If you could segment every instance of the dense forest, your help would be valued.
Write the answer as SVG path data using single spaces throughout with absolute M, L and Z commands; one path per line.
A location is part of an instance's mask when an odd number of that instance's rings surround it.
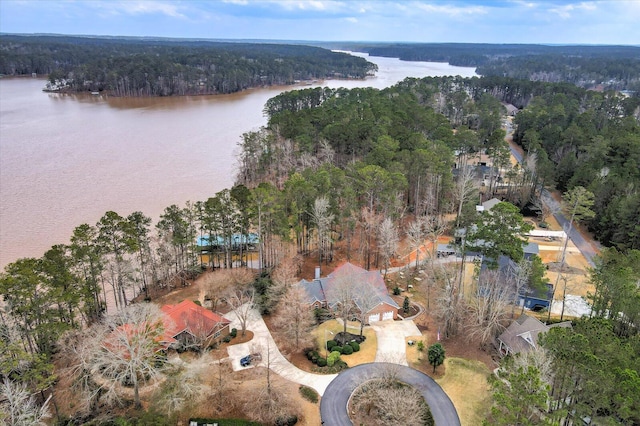
M 160 96 L 232 93 L 252 87 L 283 84 L 292 84 L 296 81 L 330 78 L 363 78 L 376 70 L 376 66 L 361 58 L 316 47 L 297 45 L 244 43 L 158 39 L 94 38 L 90 37 L 1 35 L 0 40 L 0 75 L 18 75 L 45 74 L 49 76 L 50 90 L 103 91 L 116 96 Z
M 514 141 L 526 149 L 534 192 L 545 186 L 552 186 L 563 192 L 581 185 L 595 194 L 595 217 L 585 223 L 605 245 L 616 245 L 619 249 L 640 248 L 640 191 L 639 99 L 623 97 L 612 92 L 602 93 L 585 90 L 569 84 L 553 84 L 492 77 L 467 79 L 445 78 L 408 79 L 392 88 L 381 91 L 362 89 L 349 91 L 318 89 L 284 93 L 270 100 L 264 108 L 270 117 L 271 130 L 291 144 L 286 157 L 298 151 L 298 158 L 304 165 L 307 157 L 322 161 L 327 155 L 324 151 L 329 147 L 334 164 L 352 173 L 351 178 L 356 179 L 357 170 L 366 167 L 379 167 L 389 173 L 395 172 L 406 180 L 403 198 L 411 209 L 415 206 L 415 199 L 423 197 L 433 178 L 441 185 L 431 203 L 446 203 L 439 191 L 449 185 L 453 151 L 471 156 L 484 151 L 500 162 L 503 157 L 500 101 L 513 103 L 525 108 L 515 118 Z M 268 160 L 256 158 L 255 140 L 247 139 L 241 174 L 243 184 L 270 178 L 277 184 L 282 167 L 278 164 L 273 171 L 258 161 L 279 163 L 270 156 Z M 533 199 L 509 199 L 522 207 Z M 264 170 L 267 174 L 256 177 L 248 176 Z M 282 147 L 266 150 L 269 154 Z
M 365 52 L 373 56 L 395 57 L 408 61 L 423 61 L 446 62 L 458 66 L 476 67 L 476 72 L 483 76 L 496 76 L 547 82 L 567 82 L 586 88 L 602 87 L 609 90 L 640 90 L 640 47 L 628 46 L 559 46 L 512 44 L 476 44 L 454 43 L 431 44 L 427 43 L 406 44 L 402 43 L 391 44 L 353 43 L 329 43 L 322 46 Z

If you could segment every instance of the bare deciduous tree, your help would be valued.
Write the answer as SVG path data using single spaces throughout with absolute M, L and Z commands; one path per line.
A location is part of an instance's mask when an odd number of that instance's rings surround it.
M 85 332 L 84 337 L 77 336 L 75 341 L 68 340 L 69 346 L 67 350 L 75 360 L 71 368 L 76 378 L 76 382 L 86 394 L 85 401 L 90 404 L 85 409 L 91 409 L 91 403 L 102 401 L 110 405 L 120 400 L 127 386 L 133 387 L 133 398 L 137 407 L 141 406 L 139 392 L 139 385 L 159 378 L 162 365 L 158 356 L 165 327 L 166 320 L 157 306 L 150 304 L 134 304 L 105 318 L 102 324 L 96 325 Z
M 353 314 L 355 310 L 354 298 L 356 297 L 356 290 L 352 282 L 347 277 L 339 277 L 328 290 L 326 295 L 328 304 L 336 313 L 337 317 L 343 320 L 345 334 L 347 329 L 347 323 Z
M 43 405 L 39 406 L 35 398 L 27 388 L 26 384 L 16 383 L 5 377 L 0 386 L 0 424 L 10 426 L 28 426 L 45 425 L 45 419 L 50 417 L 49 408 L 48 406 L 51 396 L 47 399 Z
M 287 339 L 287 342 L 296 350 L 303 346 L 308 344 L 311 340 L 310 332 L 315 324 L 313 313 L 307 302 L 307 296 L 305 291 L 302 287 L 296 286 L 291 286 L 280 300 L 277 311 L 277 316 L 275 322 L 276 327 L 283 332 Z
M 265 368 L 265 380 L 262 386 L 254 386 L 248 393 L 243 407 L 248 416 L 253 419 L 268 424 L 276 424 L 276 422 L 285 420 L 291 416 L 296 416 L 300 414 L 296 405 L 287 391 L 280 386 L 272 379 L 271 374 L 273 355 L 273 351 L 267 339 L 267 347 L 258 348 L 254 346 L 251 353 L 260 353 L 262 357 L 262 361 Z
M 477 190 L 477 186 L 474 180 L 474 175 L 473 170 L 470 166 L 463 165 L 457 177 L 455 185 L 453 188 L 453 196 L 457 203 L 457 209 L 455 225 L 457 229 L 460 225 L 460 218 L 462 214 L 462 210 L 464 205 Z
M 523 258 L 518 264 L 510 264 L 508 273 L 510 274 L 514 287 L 514 294 L 516 299 L 521 293 L 528 285 L 532 269 L 531 261 Z M 513 319 L 515 308 L 515 304 L 516 303 L 512 304 L 511 316 Z M 523 301 L 521 315 L 524 310 L 524 303 Z
M 299 258 L 286 258 L 281 262 L 279 263 L 271 274 L 272 285 L 267 290 L 267 298 L 275 304 L 279 303 L 280 299 L 284 296 L 291 287 L 298 282 L 297 273 L 299 269 Z
M 546 383 L 551 386 L 553 382 L 554 373 L 553 370 L 552 358 L 542 346 L 538 345 L 530 350 L 518 354 L 517 356 L 513 357 L 513 366 L 516 372 L 519 366 L 526 370 L 530 366 L 534 366 L 540 373 L 541 379 Z
M 210 301 L 211 305 L 210 308 L 214 311 L 218 310 L 219 305 L 223 300 L 232 284 L 231 280 L 229 280 L 227 276 L 229 271 L 234 271 L 236 270 L 221 270 L 209 272 L 205 272 L 201 279 L 201 284 L 204 291 L 204 295 L 205 301 Z
M 416 252 L 416 260 L 415 267 L 417 271 L 420 263 L 420 251 L 423 244 L 426 238 L 426 233 L 424 225 L 424 219 L 421 217 L 417 217 L 411 222 L 409 224 L 406 232 L 410 250 Z
M 211 310 L 216 311 L 220 302 L 221 302 L 237 287 L 243 288 L 249 285 L 255 279 L 255 275 L 249 268 L 236 268 L 232 269 L 219 270 L 212 272 L 208 272 L 203 278 L 202 284 L 205 294 L 205 298 L 211 300 L 212 305 Z
M 232 403 L 228 398 L 229 383 L 228 378 L 232 372 L 230 363 L 223 360 L 220 360 L 217 365 L 215 376 L 215 383 L 212 387 L 213 394 L 212 395 L 216 401 L 216 408 L 218 412 L 223 412 L 224 408 Z
M 539 210 L 538 217 L 541 222 L 546 222 L 549 217 L 556 212 L 549 204 L 545 203 L 541 196 L 534 199 L 533 203 L 534 207 L 535 207 Z
M 458 280 L 455 269 L 444 266 L 436 270 L 437 275 L 436 280 L 442 282 L 442 288 L 436 300 L 436 304 L 435 313 L 441 324 L 443 338 L 451 337 L 457 334 L 464 318 L 466 307 L 464 298 L 459 296 Z
M 234 314 L 240 323 L 241 331 L 241 335 L 244 336 L 247 328 L 247 324 L 254 306 L 255 296 L 255 291 L 252 287 L 245 286 L 241 287 L 237 287 L 228 293 L 226 299 L 232 308 Z
M 353 283 L 354 289 L 353 293 L 355 306 L 354 307 L 354 314 L 356 314 L 360 323 L 360 336 L 362 336 L 364 325 L 368 323 L 368 315 L 371 310 L 380 304 L 380 299 L 375 289 L 367 282 L 361 281 L 356 283 Z
M 325 197 L 320 197 L 315 200 L 313 209 L 311 213 L 311 217 L 316 225 L 318 242 L 318 261 L 320 264 L 324 258 L 327 264 L 332 256 L 329 251 L 331 243 L 331 226 L 334 220 L 334 216 L 330 211 L 330 205 L 329 200 Z
M 374 210 L 364 206 L 361 211 L 361 236 L 360 243 L 361 255 L 366 261 L 366 269 L 370 269 L 371 265 L 372 245 L 372 238 L 374 234 L 374 231 L 380 223 L 380 217 Z
M 204 391 L 205 387 L 202 380 L 208 368 L 209 356 L 201 356 L 198 358 L 190 361 L 188 365 L 172 365 L 172 371 L 168 372 L 166 381 L 154 397 L 153 400 L 157 405 L 158 410 L 169 415 L 187 408 L 197 406 L 204 396 Z
M 430 290 L 435 281 L 435 278 L 438 274 L 436 270 L 436 262 L 438 250 L 438 240 L 444 233 L 447 227 L 446 222 L 441 215 L 432 215 L 424 218 L 424 222 L 423 225 L 425 232 L 431 243 L 431 247 L 429 260 L 431 272 L 426 279 L 427 299 L 427 308 L 430 309 Z
M 508 306 L 513 299 L 513 289 L 509 284 L 505 283 L 499 271 L 485 270 L 480 273 L 477 293 L 469 300 L 469 338 L 477 338 L 482 346 L 487 344 L 504 329 L 504 324 L 508 316 L 507 311 Z
M 378 247 L 383 260 L 383 263 L 385 271 L 384 275 L 385 279 L 390 265 L 390 261 L 396 253 L 398 249 L 399 238 L 397 229 L 391 218 L 387 217 L 382 222 L 378 231 Z

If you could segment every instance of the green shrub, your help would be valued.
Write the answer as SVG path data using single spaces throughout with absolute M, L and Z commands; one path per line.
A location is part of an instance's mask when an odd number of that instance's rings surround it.
M 228 335 L 223 338 L 223 342 L 228 343 L 232 340 L 232 337 L 229 335 Z
M 417 348 L 420 352 L 424 351 L 425 346 L 423 341 L 421 340 L 417 342 Z
M 353 341 L 349 343 L 349 344 L 353 350 L 353 352 L 358 352 L 360 350 L 360 346 L 358 342 L 354 341 Z
M 341 353 L 337 351 L 332 351 L 327 358 L 327 366 L 332 367 L 336 362 L 340 360 L 340 357 Z
M 339 371 L 340 370 L 347 369 L 348 367 L 347 363 L 344 361 L 340 359 L 335 363 L 334 367 L 337 367 Z
M 353 349 L 351 345 L 349 343 L 342 348 L 342 354 L 347 355 L 349 355 L 353 353 Z
M 196 305 L 201 306 L 202 306 L 200 301 L 199 300 L 195 300 L 193 301 Z
M 401 293 L 401 289 L 397 286 L 393 288 L 393 295 L 400 295 Z
M 317 392 L 312 388 L 302 385 L 299 388 L 300 394 L 307 400 L 313 403 L 317 403 L 319 398 L 319 396 Z
M 232 328 L 230 332 L 231 337 L 234 338 L 237 336 L 237 330 L 236 328 Z
M 298 420 L 297 416 L 293 415 L 290 416 L 278 417 L 275 422 L 275 426 L 293 426 L 297 424 Z
M 338 343 L 334 340 L 328 340 L 326 343 L 326 347 L 329 351 L 330 350 L 334 347 L 338 345 Z
M 331 350 L 331 352 L 335 351 L 340 353 L 341 355 L 343 352 L 343 347 L 338 345 L 334 346 Z
M 311 362 L 315 364 L 317 364 L 319 359 L 323 359 L 317 356 L 318 355 L 313 355 L 311 359 Z
M 318 358 L 317 363 L 318 367 L 325 367 L 327 364 L 327 360 L 324 358 Z

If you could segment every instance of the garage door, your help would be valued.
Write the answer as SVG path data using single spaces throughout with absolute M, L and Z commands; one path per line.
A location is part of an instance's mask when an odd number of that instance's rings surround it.
M 382 319 L 385 320 L 393 320 L 393 312 L 391 311 L 387 312 L 384 312 L 382 315 Z
M 380 315 L 378 314 L 373 314 L 369 316 L 368 322 L 371 323 L 376 322 L 380 320 Z

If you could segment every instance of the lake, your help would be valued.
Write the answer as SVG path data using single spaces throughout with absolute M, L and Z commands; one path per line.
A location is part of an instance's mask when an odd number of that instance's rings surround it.
M 222 189 L 232 186 L 235 179 L 237 146 L 242 134 L 265 125 L 267 120 L 262 111 L 267 100 L 283 91 L 297 88 L 292 86 L 255 89 L 231 95 L 155 98 L 118 98 L 105 96 L 52 94 L 41 92 L 46 80 L 35 78 L 0 78 L 0 268 L 21 257 L 39 257 L 54 244 L 67 244 L 74 228 L 83 223 L 94 225 L 106 211 L 113 210 L 123 216 L 139 210 L 156 220 L 167 205 L 176 204 L 182 207 L 186 201 L 203 201 Z M 456 67 L 441 63 L 407 62 L 392 58 L 369 57 L 358 53 L 380 67 L 377 75 L 362 81 L 331 80 L 300 88 L 319 86 L 352 88 L 359 87 L 386 88 L 408 77 L 455 75 L 476 76 L 474 68 Z

